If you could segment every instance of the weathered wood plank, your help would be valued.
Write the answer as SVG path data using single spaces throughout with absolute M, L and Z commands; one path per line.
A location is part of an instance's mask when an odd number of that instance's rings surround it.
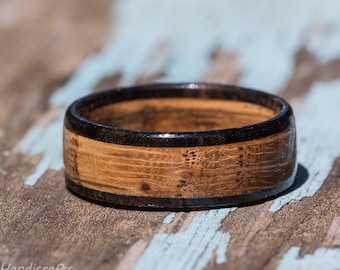
M 0 262 L 14 266 L 34 264 L 47 266 L 63 263 L 76 269 L 132 269 L 206 269 L 285 269 L 303 265 L 311 269 L 321 264 L 336 270 L 339 254 L 340 165 L 336 158 L 340 155 L 338 118 L 339 112 L 339 82 L 334 80 L 340 78 L 339 24 L 338 1 L 290 1 L 251 3 L 239 1 L 176 1 L 121 1 L 114 5 L 114 17 L 109 18 L 110 2 L 102 0 L 100 4 L 59 1 L 57 6 L 50 2 L 34 0 L 27 5 L 21 1 L 0 1 L 0 57 L 2 78 L 0 85 L 0 186 Z M 188 213 L 142 212 L 107 208 L 84 201 L 72 195 L 65 189 L 61 161 L 61 131 L 63 110 L 73 99 L 90 92 L 98 85 L 128 84 L 152 81 L 156 78 L 169 81 L 207 80 L 217 82 L 238 82 L 244 85 L 279 93 L 289 98 L 296 110 L 299 141 L 299 161 L 310 172 L 307 181 L 298 189 L 272 202 L 241 208 Z M 101 48 L 105 40 L 109 40 L 101 51 L 88 57 L 81 63 L 82 59 Z M 31 129 L 22 141 L 18 142 L 27 129 Z M 15 145 L 20 154 L 12 151 Z M 317 81 L 331 81 L 322 84 Z
M 48 107 L 48 100 L 51 93 L 64 84 L 85 57 L 94 51 L 99 50 L 107 40 L 110 27 L 110 17 L 107 10 L 113 1 L 107 0 L 100 0 L 97 5 L 89 1 L 83 1 L 82 4 L 75 2 L 61 1 L 57 4 L 39 0 L 27 2 L 18 0 L 10 1 L 1 0 L 0 5 L 0 33 L 1 37 L 0 50 L 0 69 L 1 73 L 0 90 L 0 108 L 7 108 L 1 110 L 0 118 L 1 128 L 7 130 L 12 133 L 9 143 L 14 144 L 33 123 Z M 17 113 L 19 107 L 21 113 Z

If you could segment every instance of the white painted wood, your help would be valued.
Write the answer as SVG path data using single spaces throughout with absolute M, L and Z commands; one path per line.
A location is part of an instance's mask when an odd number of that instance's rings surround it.
M 164 218 L 163 223 L 164 224 L 169 224 L 173 221 L 175 217 L 175 213 L 171 213 L 169 214 Z
M 186 230 L 171 234 L 161 233 L 155 234 L 153 238 L 137 263 L 134 269 L 140 270 L 143 269 L 164 269 L 204 269 L 210 261 L 214 253 L 216 253 L 216 263 L 221 264 L 227 262 L 226 253 L 230 237 L 229 233 L 221 233 L 219 229 L 223 221 L 229 213 L 235 210 L 235 208 L 228 208 L 230 209 L 211 210 L 204 213 L 200 213 L 195 216 Z
M 335 11 L 339 8 L 340 2 L 328 0 L 328 4 L 314 0 L 273 2 L 269 0 L 251 3 L 245 1 L 227 0 L 215 1 L 213 6 L 209 0 L 182 1 L 178 0 L 166 1 L 145 0 L 143 1 L 121 1 L 114 12 L 117 17 L 113 24 L 111 37 L 102 51 L 87 58 L 67 83 L 53 95 L 50 101 L 51 106 L 62 106 L 62 110 L 74 100 L 91 92 L 94 86 L 103 78 L 122 71 L 125 84 L 131 84 L 140 76 L 144 74 L 156 48 L 165 43 L 167 44 L 154 69 L 159 68 L 167 74 L 162 81 L 193 81 L 201 79 L 209 68 L 211 54 L 217 46 L 238 54 L 243 72 L 241 82 L 246 86 L 276 92 L 282 87 L 291 73 L 295 54 L 300 47 L 307 46 L 323 61 L 340 55 L 336 36 L 340 38 L 340 27 L 333 27 L 340 24 L 340 18 Z M 37 150 L 32 146 L 40 143 L 42 139 L 48 142 L 56 142 L 60 144 L 61 138 L 59 129 L 62 125 L 62 118 L 61 117 L 43 129 L 33 130 L 22 140 L 18 146 L 24 154 L 42 154 L 43 157 L 36 170 L 25 182 L 30 185 L 34 185 L 48 169 L 60 170 L 60 147 L 53 148 L 50 143 Z
M 340 156 L 340 146 L 339 142 L 340 134 L 340 123 L 339 119 L 340 113 L 340 80 L 327 83 L 318 83 L 313 86 L 311 91 L 304 100 L 304 104 L 300 115 L 297 119 L 298 155 L 298 162 L 308 169 L 309 177 L 305 184 L 296 190 L 286 195 L 276 199 L 270 209 L 271 211 L 276 212 L 287 203 L 296 202 L 307 197 L 313 196 L 322 185 L 326 179 L 331 169 L 336 158 Z
M 312 0 L 260 1 L 218 0 L 214 1 L 204 0 L 167 0 L 163 1 L 151 0 L 137 1 L 119 1 L 110 41 L 102 51 L 87 58 L 67 83 L 53 95 L 50 101 L 51 107 L 61 106 L 60 114 L 55 121 L 46 126 L 38 126 L 31 130 L 18 146 L 24 154 L 42 154 L 42 159 L 36 170 L 26 181 L 26 185 L 34 185 L 48 169 L 61 170 L 61 145 L 62 115 L 67 105 L 75 99 L 91 92 L 93 87 L 103 78 L 122 71 L 124 84 L 131 84 L 145 72 L 156 48 L 166 43 L 166 45 L 152 69 L 165 71 L 166 75 L 161 81 L 191 81 L 200 80 L 207 72 L 211 63 L 210 55 L 218 47 L 238 55 L 242 72 L 241 85 L 277 92 L 285 83 L 291 74 L 294 63 L 294 55 L 301 47 L 306 46 L 323 62 L 340 56 L 340 17 L 338 13 L 340 2 L 335 0 L 323 1 Z M 332 161 L 340 152 L 335 138 L 339 138 L 339 130 L 326 121 L 335 121 L 339 113 L 335 103 L 340 100 L 338 92 L 340 84 L 316 84 L 307 100 L 301 116 L 298 120 L 299 148 L 299 159 L 310 171 L 310 178 L 305 185 L 295 192 L 276 200 L 270 209 L 275 212 L 287 203 L 300 200 L 307 196 L 312 196 L 320 187 L 331 169 Z M 224 263 L 226 259 L 226 248 L 231 235 L 219 232 L 220 224 L 232 209 L 221 209 L 198 214 L 185 231 L 172 234 L 156 234 L 138 261 L 135 269 L 165 269 L 174 263 L 181 269 L 204 269 L 211 259 L 215 250 L 217 257 L 217 263 Z M 294 258 L 290 255 L 284 258 L 284 263 L 295 260 L 296 250 L 294 250 Z M 155 254 L 162 260 L 155 262 Z M 164 223 L 173 221 L 169 216 Z M 194 256 L 195 251 L 201 256 Z
M 284 256 L 277 270 L 320 270 L 324 269 L 331 270 L 338 270 L 340 267 L 340 249 L 332 249 L 320 248 L 315 251 L 314 254 L 308 254 L 301 257 L 299 255 L 300 247 L 291 247 L 288 251 Z

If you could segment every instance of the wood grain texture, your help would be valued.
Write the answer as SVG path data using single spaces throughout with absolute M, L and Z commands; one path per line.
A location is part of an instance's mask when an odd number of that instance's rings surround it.
M 188 98 L 152 98 L 145 100 L 138 100 L 121 102 L 96 109 L 90 112 L 88 118 L 92 121 L 102 124 L 126 129 L 156 132 L 193 132 L 224 129 L 231 128 L 238 128 L 243 126 L 250 125 L 269 120 L 275 116 L 275 112 L 268 108 L 247 102 Z
M 294 118 L 287 104 L 275 97 L 255 91 L 228 86 L 200 84 L 160 85 L 116 89 L 87 97 L 72 104 L 65 113 L 64 138 L 64 161 L 67 186 L 76 193 L 88 198 L 121 205 L 143 207 L 174 208 L 207 208 L 253 202 L 278 194 L 293 184 L 296 170 L 296 146 Z M 79 119 L 87 119 L 93 122 L 87 122 Z M 133 98 L 126 102 L 127 96 Z M 127 133 L 121 138 L 122 131 Z M 166 96 L 175 94 L 175 98 Z M 161 138 L 156 141 L 156 135 Z
M 48 107 L 48 99 L 51 94 L 65 83 L 81 62 L 87 55 L 101 48 L 108 38 L 110 18 L 106 8 L 111 5 L 111 0 L 100 0 L 97 4 L 93 4 L 89 1 L 85 1 L 81 4 L 75 2 L 61 1 L 56 5 L 52 3 L 46 4 L 45 1 L 35 0 L 29 3 L 17 0 L 9 2 L 0 1 L 0 33 L 1 37 L 0 56 L 2 79 L 0 83 L 0 105 L 3 109 L 6 104 L 6 109 L 1 110 L 0 122 L 3 129 L 13 131 L 13 135 L 10 139 L 12 146 L 19 140 L 20 134 L 30 128 L 39 117 Z M 24 103 L 18 97 L 23 94 L 29 98 Z M 18 107 L 20 107 L 21 114 L 16 113 Z M 102 29 L 99 35 L 97 29 Z M 99 21 L 97 16 L 102 17 Z
M 27 266 L 32 262 L 40 266 L 56 266 L 59 262 L 77 269 L 152 269 L 205 269 L 294 269 L 291 263 L 314 270 L 319 264 L 330 269 L 338 269 L 338 261 L 332 261 L 328 254 L 339 254 L 340 167 L 338 141 L 338 86 L 336 82 L 340 77 L 338 43 L 340 26 L 338 1 L 265 1 L 253 3 L 240 1 L 180 1 L 119 1 L 114 6 L 115 21 L 109 26 L 110 1 L 101 1 L 102 5 L 89 1 L 85 3 L 61 1 L 56 5 L 48 1 L 27 1 L 1 1 L 0 11 L 1 61 L 0 106 L 0 265 Z M 236 83 L 274 91 L 286 96 L 298 112 L 299 151 L 304 164 L 310 173 L 307 181 L 289 197 L 269 212 L 272 202 L 229 210 L 182 213 L 131 211 L 104 207 L 81 200 L 66 190 L 62 171 L 47 171 L 52 167 L 48 163 L 39 182 L 30 188 L 24 184 L 26 177 L 33 173 L 43 156 L 56 157 L 53 151 L 61 146 L 61 136 L 45 132 L 56 120 L 61 105 L 78 97 L 75 92 L 87 94 L 103 78 L 114 84 L 131 84 L 138 81 L 149 82 L 155 78 L 176 81 L 206 79 L 213 82 Z M 25 140 L 28 148 L 34 149 L 47 141 L 44 151 L 14 153 L 13 148 L 25 134 L 25 130 L 36 131 L 37 126 L 41 129 L 37 140 Z M 113 28 L 111 41 L 105 46 L 109 27 Z M 53 91 L 55 97 L 50 100 L 51 108 L 47 101 Z M 84 65 L 80 61 L 91 54 Z M 318 93 L 309 91 L 317 85 Z M 321 86 L 317 81 L 330 81 Z M 60 86 L 66 91 L 57 91 Z
M 197 198 L 234 196 L 273 188 L 277 185 L 286 182 L 291 176 L 295 169 L 295 135 L 292 129 L 263 139 L 225 145 L 198 147 L 139 147 L 101 142 L 83 137 L 64 129 L 64 151 L 65 173 L 75 182 L 88 188 L 120 195 L 140 196 L 145 197 L 180 198 Z

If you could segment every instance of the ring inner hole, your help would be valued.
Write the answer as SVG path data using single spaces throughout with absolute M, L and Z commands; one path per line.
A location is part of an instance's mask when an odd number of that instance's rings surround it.
M 222 100 L 198 98 L 152 98 L 148 99 L 143 99 L 124 101 L 104 106 L 93 110 L 89 112 L 87 118 L 91 121 L 105 125 L 125 129 L 155 132 L 189 132 L 215 130 L 232 128 L 236 128 L 261 122 L 271 119 L 278 113 L 273 110 L 259 105 L 246 102 L 229 100 Z

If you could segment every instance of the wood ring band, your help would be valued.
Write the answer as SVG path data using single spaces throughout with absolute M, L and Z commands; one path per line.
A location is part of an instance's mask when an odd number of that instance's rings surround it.
M 64 123 L 64 156 L 66 183 L 68 188 L 76 194 L 88 199 L 125 207 L 168 209 L 199 209 L 238 205 L 265 199 L 283 191 L 293 184 L 296 170 L 296 140 L 294 116 L 290 105 L 282 98 L 262 92 L 233 86 L 199 83 L 185 84 L 156 84 L 114 89 L 89 95 L 74 102 L 67 110 Z

